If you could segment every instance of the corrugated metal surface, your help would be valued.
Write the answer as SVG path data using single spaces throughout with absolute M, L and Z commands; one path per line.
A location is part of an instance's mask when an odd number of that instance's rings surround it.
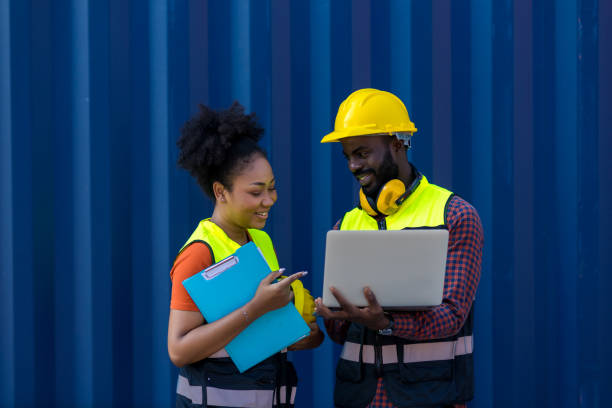
M 612 4 L 609 0 L 473 1 L 282 1 L 79 1 L 65 2 L 4 0 L 0 2 L 0 337 L 0 404 L 4 406 L 54 405 L 101 406 L 171 406 L 176 373 L 167 357 L 165 344 L 169 297 L 168 273 L 173 257 L 198 220 L 210 214 L 211 207 L 187 174 L 177 170 L 175 141 L 182 123 L 196 110 L 197 102 L 225 108 L 236 98 L 257 114 L 267 131 L 264 141 L 277 176 L 280 198 L 268 227 L 284 267 L 314 271 L 305 283 L 320 294 L 324 234 L 354 201 L 356 189 L 338 147 L 317 143 L 332 126 L 337 106 L 352 89 L 371 86 L 393 91 L 403 99 L 419 129 L 410 158 L 434 182 L 447 186 L 474 203 L 481 215 L 486 231 L 486 253 L 476 312 L 476 359 L 477 395 L 472 407 L 555 406 L 610 407 L 612 316 L 607 298 L 612 286 L 612 144 L 609 130 L 612 126 Z M 301 377 L 298 407 L 331 407 L 335 360 L 340 348 L 327 342 L 318 351 L 294 353 Z

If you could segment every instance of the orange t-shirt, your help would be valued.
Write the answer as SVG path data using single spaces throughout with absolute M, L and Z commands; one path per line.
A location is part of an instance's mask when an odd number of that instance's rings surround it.
M 194 242 L 186 248 L 176 259 L 170 273 L 170 277 L 172 281 L 172 288 L 170 308 L 172 309 L 188 311 L 200 311 L 197 307 L 182 284 L 182 281 L 192 276 L 206 268 L 212 264 L 212 259 L 211 252 L 207 245 L 199 242 Z

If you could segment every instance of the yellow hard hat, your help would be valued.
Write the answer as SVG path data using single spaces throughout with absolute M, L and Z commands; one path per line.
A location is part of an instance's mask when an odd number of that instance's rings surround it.
M 392 93 L 370 88 L 365 88 L 353 92 L 343 101 L 338 110 L 335 122 L 335 130 L 324 137 L 320 143 L 334 142 L 347 137 L 366 135 L 404 133 L 413 133 L 418 130 L 410 119 L 406 108 L 402 101 Z

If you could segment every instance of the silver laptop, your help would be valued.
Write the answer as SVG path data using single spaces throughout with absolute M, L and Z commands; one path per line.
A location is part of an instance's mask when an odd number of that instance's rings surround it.
M 360 307 L 368 306 L 362 288 L 369 285 L 382 307 L 389 310 L 416 310 L 425 309 L 441 304 L 443 291 L 448 242 L 448 231 L 444 229 L 409 229 L 411 230 L 339 231 L 328 231 L 327 236 L 322 300 L 324 305 L 333 309 L 340 307 L 337 301 L 328 288 L 333 285 L 353 304 Z

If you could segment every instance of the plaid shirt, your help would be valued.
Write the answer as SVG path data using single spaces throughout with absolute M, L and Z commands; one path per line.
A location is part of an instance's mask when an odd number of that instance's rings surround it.
M 432 309 L 424 311 L 401 313 L 393 313 L 394 327 L 392 335 L 410 340 L 423 340 L 448 337 L 458 332 L 463 325 L 470 311 L 480 277 L 481 270 L 482 252 L 484 241 L 483 230 L 479 216 L 475 209 L 469 203 L 457 196 L 453 196 L 448 204 L 447 219 L 447 224 L 449 228 L 449 239 L 446 270 L 442 304 Z M 325 325 L 330 338 L 336 342 L 343 344 L 350 322 L 346 321 L 326 320 Z M 395 407 L 388 398 L 381 379 L 379 377 L 375 396 L 369 407 L 374 408 L 390 408 Z M 465 407 L 465 405 L 455 405 L 456 408 Z M 339 229 L 340 220 L 334 228 Z

